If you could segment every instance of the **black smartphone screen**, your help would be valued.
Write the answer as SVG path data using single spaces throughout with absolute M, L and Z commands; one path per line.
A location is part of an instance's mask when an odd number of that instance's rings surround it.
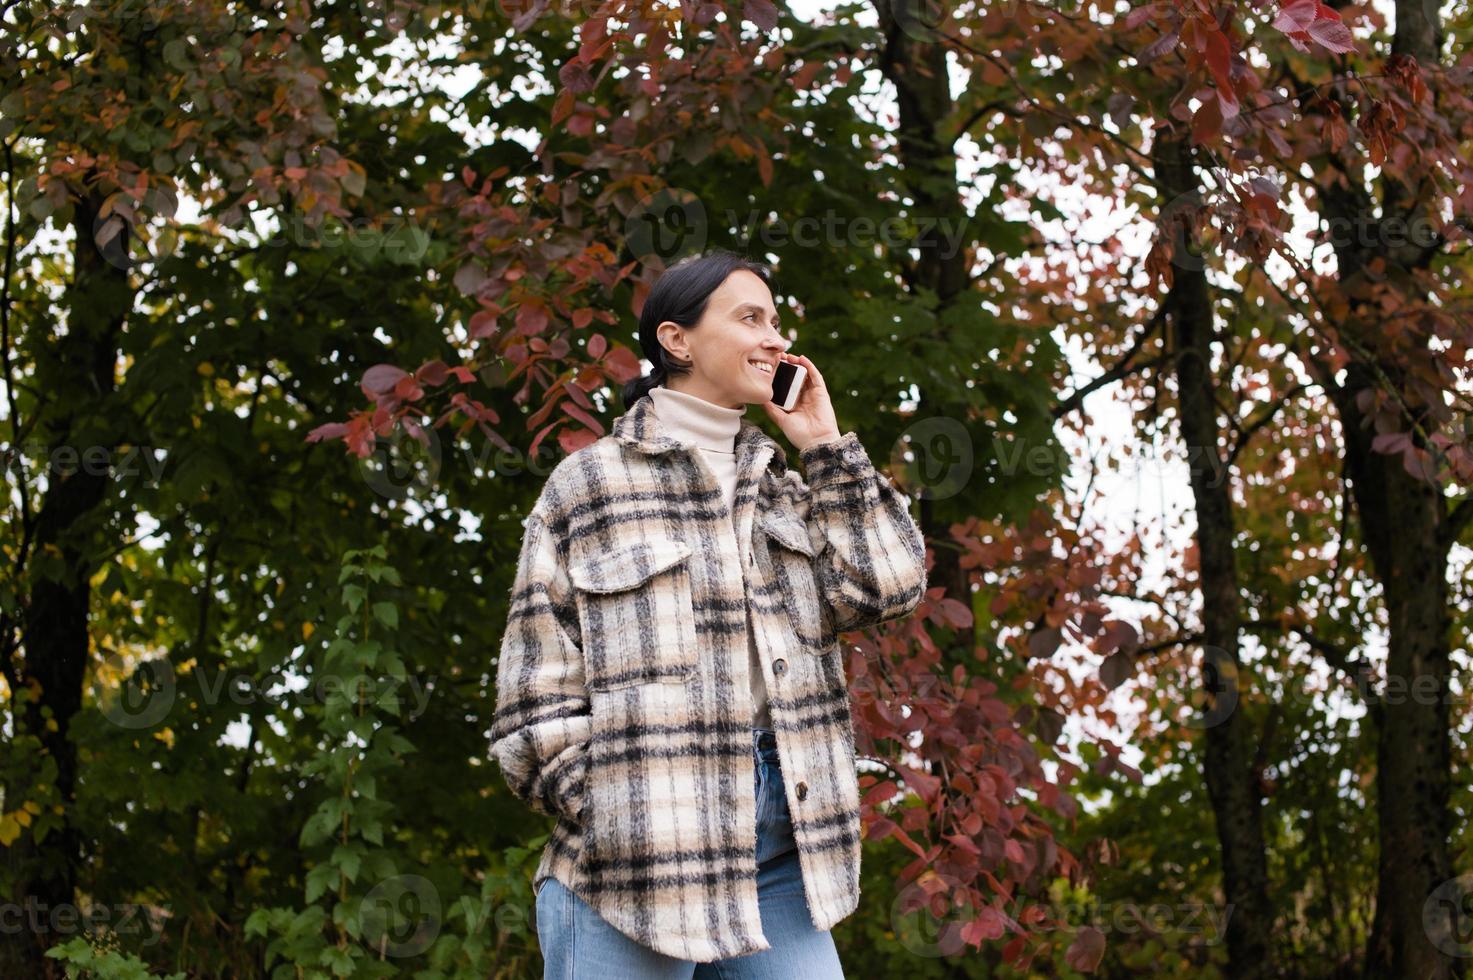
M 791 362 L 782 361 L 777 364 L 773 379 L 773 395 L 771 400 L 781 406 L 786 404 L 794 379 L 797 374 L 797 368 Z

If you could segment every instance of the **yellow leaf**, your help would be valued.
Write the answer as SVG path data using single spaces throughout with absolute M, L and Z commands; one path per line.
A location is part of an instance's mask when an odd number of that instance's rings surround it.
M 17 823 L 24 827 L 30 826 L 32 819 L 32 815 L 23 808 L 16 811 L 11 815 Z
M 315 629 L 315 625 L 310 622 L 304 622 L 302 625 L 302 636 L 304 640 L 310 639 Z
M 21 828 L 18 822 L 10 815 L 0 816 L 0 846 L 9 846 L 18 838 Z
M 46 729 L 49 731 L 54 732 L 58 731 L 58 726 L 56 720 L 53 718 L 47 718 L 46 723 Z
M 197 367 L 198 374 L 208 377 L 213 376 L 214 372 L 213 365 L 209 362 L 201 362 Z
M 41 806 L 36 800 L 27 800 L 23 805 L 23 809 L 33 814 L 38 815 L 41 813 Z

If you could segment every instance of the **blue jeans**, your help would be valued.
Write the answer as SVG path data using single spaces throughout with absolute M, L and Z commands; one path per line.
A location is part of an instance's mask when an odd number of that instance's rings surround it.
M 804 893 L 798 854 L 773 730 L 753 728 L 754 780 L 758 825 L 757 848 L 759 905 L 763 929 L 773 948 L 710 963 L 684 961 L 650 950 L 618 931 L 554 877 L 544 881 L 536 900 L 536 927 L 545 965 L 544 980 L 623 980 L 630 977 L 651 980 L 844 980 L 832 934 L 814 928 Z

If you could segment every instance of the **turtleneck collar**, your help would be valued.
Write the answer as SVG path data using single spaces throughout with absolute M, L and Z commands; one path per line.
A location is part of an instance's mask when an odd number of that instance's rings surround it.
M 680 441 L 693 444 L 699 448 L 729 453 L 734 453 L 736 437 L 746 410 L 729 408 L 708 401 L 698 396 L 657 385 L 648 392 L 660 423 L 670 435 Z

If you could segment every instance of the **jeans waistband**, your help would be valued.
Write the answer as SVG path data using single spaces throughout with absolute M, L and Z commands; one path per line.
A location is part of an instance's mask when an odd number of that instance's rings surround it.
M 775 764 L 779 762 L 779 758 L 775 731 L 771 729 L 753 728 L 753 743 L 755 755 L 762 760 Z

